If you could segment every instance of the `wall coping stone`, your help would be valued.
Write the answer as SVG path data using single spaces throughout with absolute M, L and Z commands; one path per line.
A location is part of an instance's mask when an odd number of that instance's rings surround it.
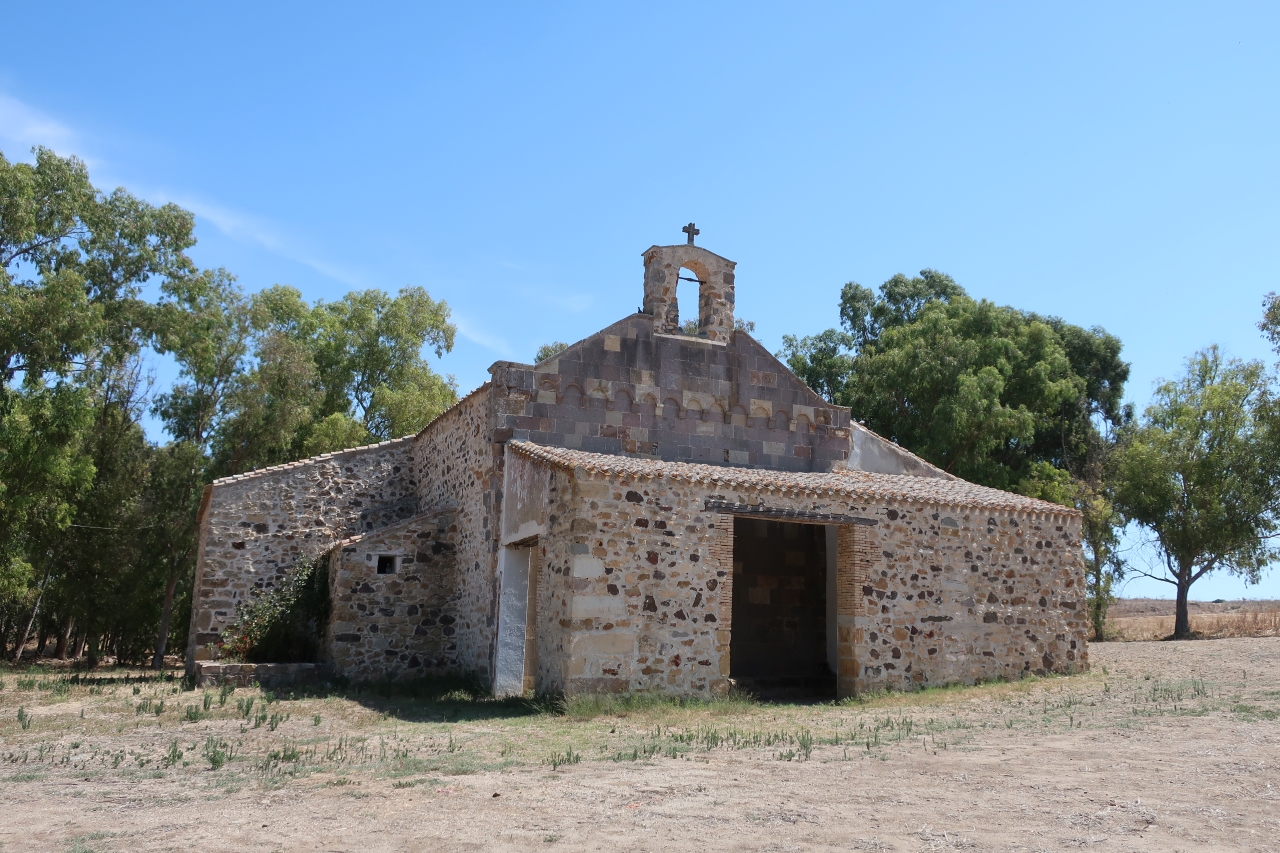
M 309 464 L 354 453 L 411 442 L 416 436 L 405 436 L 400 438 L 331 452 L 288 463 L 261 468 L 247 473 L 228 476 L 214 480 L 211 485 L 215 486 L 233 482 L 238 482 L 252 479 L 265 474 L 274 473 L 305 466 Z

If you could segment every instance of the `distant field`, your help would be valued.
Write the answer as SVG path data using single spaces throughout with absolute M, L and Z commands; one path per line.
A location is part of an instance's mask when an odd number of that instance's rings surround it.
M 1205 602 L 1191 601 L 1189 607 L 1192 630 L 1206 638 L 1257 637 L 1280 637 L 1280 600 L 1237 600 L 1232 601 Z M 1120 641 L 1162 640 L 1172 634 L 1174 623 L 1174 601 L 1162 599 L 1136 598 L 1116 600 L 1108 612 L 1108 633 Z

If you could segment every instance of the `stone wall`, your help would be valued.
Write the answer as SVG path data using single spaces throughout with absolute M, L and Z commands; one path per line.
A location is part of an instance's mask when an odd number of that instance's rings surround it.
M 732 563 L 725 560 L 724 531 L 732 531 L 732 516 L 706 511 L 707 500 L 871 519 L 874 525 L 841 525 L 838 539 L 840 688 L 842 695 L 883 688 L 899 689 L 1088 667 L 1078 515 L 986 510 L 889 500 L 724 487 L 710 483 L 587 472 L 580 468 L 559 476 L 573 481 L 557 490 L 554 513 L 566 527 L 541 538 L 545 570 L 539 592 L 539 628 L 547 632 L 539 646 L 539 689 L 656 691 L 670 694 L 707 695 L 729 687 L 732 616 Z M 507 464 L 545 464 L 514 453 Z
M 858 651 L 858 690 L 893 689 L 1088 669 L 1085 594 L 1079 516 L 967 510 L 963 508 L 896 503 L 867 509 L 881 522 L 868 532 L 881 557 L 861 591 L 862 611 L 851 640 Z
M 499 362 L 491 368 L 495 402 L 494 441 L 516 439 L 607 454 L 794 471 L 828 471 L 845 465 L 850 449 L 851 426 L 848 409 L 832 406 L 805 386 L 780 362 L 745 332 L 735 332 L 727 343 L 696 337 L 654 334 L 650 316 L 637 313 L 580 342 L 539 366 Z
M 418 500 L 424 510 L 450 509 L 454 514 L 457 584 L 455 592 L 454 661 L 461 670 L 477 674 L 483 679 L 490 678 L 495 639 L 496 611 L 497 526 L 501 505 L 501 447 L 493 444 L 490 418 L 491 386 L 487 382 L 434 421 L 414 439 L 413 454 Z
M 456 671 L 457 667 L 457 579 L 454 512 L 446 510 L 421 514 L 406 521 L 338 544 L 329 553 L 329 577 L 332 608 L 326 641 L 337 673 L 358 679 Z M 380 572 L 379 557 L 390 557 L 391 572 Z
M 259 686 L 264 687 L 288 687 L 314 684 L 331 678 L 333 673 L 330 667 L 321 664 L 305 663 L 280 664 L 228 663 L 217 663 L 209 661 L 195 662 L 194 671 L 194 681 L 197 687 L 205 688 L 226 685 L 241 687 Z
M 374 530 L 415 514 L 418 509 L 410 439 L 399 440 L 330 454 L 216 481 L 208 489 L 200 520 L 200 534 L 187 665 L 211 657 L 210 646 L 219 642 L 221 632 L 234 621 L 239 607 L 253 591 L 272 587 L 279 576 L 301 557 L 321 555 L 339 540 L 364 531 Z
M 721 611 L 728 613 L 732 592 L 728 581 L 732 568 L 726 548 L 718 547 L 722 530 L 732 531 L 732 517 L 691 511 L 667 504 L 661 491 L 600 479 L 578 479 L 569 471 L 554 469 L 549 472 L 547 527 L 538 538 L 541 569 L 536 596 L 537 656 L 536 689 L 580 692 L 637 690 L 699 695 L 728 690 L 720 658 L 727 664 L 729 635 L 717 624 Z M 508 454 L 507 466 L 541 465 L 519 454 Z

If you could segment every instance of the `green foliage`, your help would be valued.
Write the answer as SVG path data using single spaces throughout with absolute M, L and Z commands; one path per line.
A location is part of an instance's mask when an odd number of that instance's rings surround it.
M 314 662 L 317 658 L 321 637 L 328 615 L 329 603 L 327 566 L 317 561 L 301 560 L 285 573 L 275 587 L 262 591 L 241 608 L 237 621 L 223 633 L 222 658 L 255 662 Z M 247 716 L 248 707 L 242 712 Z
M 854 282 L 847 283 L 842 290 L 839 308 L 841 323 L 851 337 L 851 347 L 859 351 L 877 342 L 886 329 L 908 325 L 914 322 L 924 308 L 934 302 L 948 302 L 960 298 L 967 298 L 967 294 L 950 276 L 927 268 L 918 277 L 909 278 L 899 273 L 881 285 L 879 298 L 873 291 Z
M 381 438 L 393 438 L 415 434 L 457 401 L 456 383 L 453 377 L 442 377 L 422 366 L 406 373 L 407 381 L 398 389 L 383 384 L 375 389 L 366 420 L 369 434 Z
M 313 424 L 303 444 L 304 457 L 312 456 L 348 448 L 374 443 L 375 439 L 363 423 L 342 412 L 336 412 Z
M 110 603 L 112 590 L 83 584 L 84 577 L 96 577 L 105 562 L 131 550 L 125 537 L 99 536 L 88 549 L 74 532 L 86 528 L 85 510 L 121 496 L 123 501 L 102 511 L 119 521 L 135 508 L 139 445 L 136 441 L 137 353 L 157 327 L 156 308 L 137 297 L 144 284 L 191 276 L 195 268 L 184 252 L 194 243 L 192 216 L 173 205 L 155 208 L 119 189 L 107 196 L 93 188 L 83 163 L 36 148 L 35 164 L 11 163 L 0 154 L 0 608 L 20 626 L 14 640 L 20 644 L 45 608 L 95 613 L 95 620 L 81 626 L 89 633 L 89 655 L 96 655 L 105 609 L 117 629 L 130 620 L 147 630 L 132 612 L 112 612 L 108 603 L 83 601 L 100 593 Z M 145 597 L 145 587 L 133 594 L 133 601 Z
M 926 269 L 916 278 L 896 274 L 876 292 L 850 281 L 843 289 L 839 308 L 842 327 L 807 337 L 785 336 L 781 356 L 795 374 L 828 400 L 849 407 L 867 426 L 949 472 L 986 485 L 1017 490 L 1069 505 L 1074 502 L 1071 476 L 1078 477 L 1098 423 L 1119 423 L 1125 418 L 1120 401 L 1129 367 L 1119 359 L 1120 342 L 1099 328 L 1086 330 L 1059 320 L 971 299 L 951 277 Z
M 1159 386 L 1140 423 L 1126 430 L 1114 461 L 1115 506 L 1124 516 L 1152 533 L 1164 566 L 1143 574 L 1173 585 L 1177 591 L 1175 637 L 1191 635 L 1186 605 L 1189 588 L 1204 575 L 1222 569 L 1256 584 L 1266 566 L 1278 556 L 1268 541 L 1277 531 L 1277 509 L 1280 504 L 1280 470 L 1275 451 L 1277 434 L 1275 403 L 1263 364 L 1226 358 L 1213 346 L 1189 358 L 1184 376 Z
M 1083 514 L 1083 540 L 1086 569 L 1086 602 L 1094 639 L 1100 641 L 1106 639 L 1105 624 L 1109 607 L 1114 601 L 1116 584 L 1123 579 L 1127 571 L 1127 564 L 1119 554 L 1120 539 L 1118 531 L 1123 527 L 1124 520 L 1105 491 L 1097 488 L 1084 488 L 1077 503 Z
M 208 762 L 211 770 L 220 770 L 234 755 L 234 747 L 225 740 L 208 735 L 201 752 Z
M 533 362 L 535 365 L 543 363 L 568 348 L 569 344 L 558 341 L 547 344 L 543 344 L 537 350 Z
M 393 295 L 374 290 L 354 292 L 335 302 L 307 304 L 296 289 L 275 285 L 248 297 L 227 270 L 199 270 L 185 253 L 194 243 L 194 217 L 173 204 L 156 208 L 120 189 L 106 195 L 93 187 L 83 162 L 36 148 L 34 164 L 11 163 L 0 154 L 0 651 L 9 656 L 31 634 L 61 636 L 58 647 L 81 646 L 90 665 L 103 653 L 127 662 L 161 663 L 168 648 L 184 646 L 195 556 L 197 511 L 205 484 L 220 476 L 415 432 L 456 400 L 454 380 L 430 369 L 423 352 L 441 356 L 454 345 L 448 305 L 411 286 Z M 180 374 L 172 385 L 153 394 L 141 364 L 146 347 L 175 360 Z M 140 425 L 146 398 L 173 441 L 160 447 L 148 441 Z M 141 298 L 144 287 L 159 291 L 154 303 Z
M 438 358 L 452 349 L 456 330 L 450 321 L 447 303 L 434 301 L 421 287 L 407 287 L 394 298 L 381 291 L 369 290 L 349 293 L 340 302 L 320 303 L 313 310 L 317 327 L 314 356 L 325 393 L 324 413 L 347 410 L 354 403 L 356 413 L 365 420 L 373 434 L 385 439 L 393 436 L 376 431 L 377 423 L 371 423 L 368 416 L 379 388 L 399 390 L 424 386 L 430 373 L 420 353 L 424 346 L 433 349 Z
M 850 350 L 853 345 L 853 337 L 849 334 L 836 329 L 830 329 L 813 336 L 799 337 L 792 335 L 783 335 L 783 350 L 778 354 L 801 381 L 828 401 L 838 403 L 847 397 L 846 388 L 852 378 L 853 360 Z
M 425 346 L 440 356 L 452 348 L 456 329 L 450 322 L 447 303 L 434 301 L 422 288 L 406 288 L 394 297 L 379 291 L 352 292 L 338 302 L 307 305 L 293 287 L 275 286 L 258 293 L 239 308 L 247 331 L 248 357 L 226 388 L 221 417 L 212 436 L 215 472 L 233 473 L 415 433 L 457 400 L 455 380 L 435 374 L 421 354 Z

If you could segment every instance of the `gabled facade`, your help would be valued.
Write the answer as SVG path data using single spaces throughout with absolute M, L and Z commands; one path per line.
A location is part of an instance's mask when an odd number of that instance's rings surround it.
M 687 243 L 646 250 L 642 309 L 539 364 L 495 363 L 489 380 L 413 437 L 324 456 L 215 482 L 204 499 L 189 661 L 215 657 L 219 636 L 252 590 L 265 588 L 300 556 L 328 554 L 334 613 L 327 639 L 330 661 L 351 677 L 383 677 L 425 672 L 475 672 L 502 693 L 526 690 L 647 690 L 700 695 L 725 689 L 733 681 L 802 681 L 833 694 L 1087 666 L 1078 513 L 959 481 L 853 422 L 849 410 L 824 402 L 734 322 L 735 264 Z M 681 275 L 699 282 L 698 335 L 682 334 L 675 288 Z

